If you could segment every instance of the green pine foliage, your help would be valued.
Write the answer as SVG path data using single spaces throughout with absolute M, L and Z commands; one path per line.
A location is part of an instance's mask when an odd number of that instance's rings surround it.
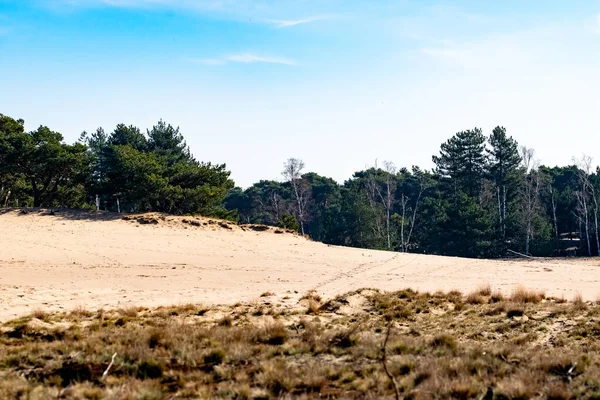
M 226 166 L 200 162 L 193 158 L 179 130 L 161 120 L 144 135 L 139 128 L 120 124 L 109 135 L 101 127 L 89 134 L 85 132 L 81 135 L 80 141 L 72 145 L 64 143 L 62 135 L 43 126 L 32 132 L 24 132 L 23 121 L 0 115 L 0 195 L 4 202 L 10 190 L 9 206 L 62 207 L 77 208 L 94 207 L 97 196 L 102 210 L 134 212 L 157 211 L 175 214 L 199 214 L 235 219 L 235 213 L 223 208 L 223 199 L 234 185 Z
M 289 213 L 285 212 L 280 218 L 276 225 L 278 227 L 285 229 L 291 230 L 297 232 L 300 228 L 298 223 L 295 217 Z

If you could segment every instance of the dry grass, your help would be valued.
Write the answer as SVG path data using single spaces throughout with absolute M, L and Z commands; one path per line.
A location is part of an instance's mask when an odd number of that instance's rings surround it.
M 491 296 L 492 292 L 492 289 L 490 284 L 488 283 L 484 285 L 483 285 L 478 288 L 478 293 L 483 296 Z
M 587 309 L 587 305 L 584 301 L 582 297 L 581 293 L 576 293 L 574 297 L 573 296 L 572 304 L 573 308 L 577 310 L 585 310 Z
M 51 315 L 47 312 L 41 309 L 36 309 L 32 311 L 31 315 L 32 317 L 40 320 L 46 322 L 49 320 L 50 316 Z
M 529 290 L 521 286 L 516 287 L 511 294 L 510 300 L 514 302 L 521 303 L 534 303 L 536 304 L 541 302 L 545 297 L 545 293 L 538 291 Z
M 496 303 L 501 302 L 505 300 L 504 296 L 501 291 L 495 291 L 490 297 L 491 302 Z
M 50 398 L 98 399 L 228 398 L 244 399 L 297 398 L 393 398 L 397 389 L 401 398 L 456 398 L 517 399 L 536 398 L 559 399 L 600 397 L 600 305 L 576 298 L 565 304 L 524 289 L 516 289 L 508 301 L 487 286 L 465 296 L 457 292 L 429 294 L 406 290 L 388 293 L 372 290 L 354 292 L 323 303 L 316 293 L 308 293 L 296 306 L 257 303 L 210 307 L 191 304 L 153 309 L 133 308 L 92 312 L 82 309 L 62 314 L 53 314 L 37 311 L 32 315 L 0 325 L 0 398 L 45 399 Z M 389 326 L 393 327 L 387 345 L 387 368 L 395 383 L 391 382 L 381 362 L 382 346 Z M 360 309 L 336 306 L 348 303 L 349 296 L 365 298 Z M 101 378 L 115 352 L 115 361 L 107 377 Z
M 306 313 L 309 314 L 318 315 L 321 311 L 322 304 L 321 303 L 322 299 L 320 295 L 314 290 L 310 290 L 299 300 L 306 303 L 307 309 Z
M 465 301 L 467 304 L 482 304 L 486 303 L 486 301 L 485 297 L 481 295 L 477 292 L 474 292 L 469 294 L 466 296 Z

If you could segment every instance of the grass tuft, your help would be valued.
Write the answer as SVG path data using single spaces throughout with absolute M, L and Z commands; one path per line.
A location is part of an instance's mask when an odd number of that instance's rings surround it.
M 545 298 L 545 294 L 543 292 L 537 291 L 528 290 L 522 286 L 517 286 L 519 287 L 515 288 L 511 295 L 510 300 L 517 303 L 532 303 L 536 304 L 541 302 Z

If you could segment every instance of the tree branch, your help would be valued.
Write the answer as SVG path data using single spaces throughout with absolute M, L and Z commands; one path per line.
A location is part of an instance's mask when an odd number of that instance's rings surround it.
M 390 336 L 391 330 L 391 326 L 392 322 L 390 321 L 387 326 L 387 329 L 385 338 L 382 349 L 381 348 L 382 354 L 382 358 L 381 363 L 382 361 L 383 368 L 386 374 L 390 380 L 394 388 L 395 394 L 395 399 L 398 400 L 400 399 L 400 393 L 398 385 L 394 377 L 389 371 L 387 367 L 387 344 Z

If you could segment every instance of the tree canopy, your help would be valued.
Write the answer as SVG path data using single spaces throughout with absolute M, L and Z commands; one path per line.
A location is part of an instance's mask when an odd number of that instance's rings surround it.
M 179 129 L 161 120 L 144 135 L 139 128 L 120 124 L 108 135 L 102 127 L 91 133 L 83 132 L 78 143 L 66 144 L 61 134 L 43 126 L 34 131 L 24 132 L 24 121 L 0 115 L 0 187 L 3 200 L 11 205 L 27 205 L 37 207 L 97 207 L 102 210 L 136 212 L 149 211 L 158 211 L 176 214 L 200 214 L 227 217 L 232 216 L 223 206 L 223 199 L 234 184 L 225 165 L 200 162 L 193 158 Z

